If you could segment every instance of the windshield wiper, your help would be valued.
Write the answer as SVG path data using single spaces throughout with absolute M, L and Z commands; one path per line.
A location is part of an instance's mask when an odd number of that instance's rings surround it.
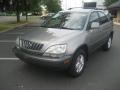
M 42 25 L 39 27 L 47 27 L 43 25 Z
M 67 29 L 74 30 L 74 29 L 66 27 L 61 27 L 61 29 Z

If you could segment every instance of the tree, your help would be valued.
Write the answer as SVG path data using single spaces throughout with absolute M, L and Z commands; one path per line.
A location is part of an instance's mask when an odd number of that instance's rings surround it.
M 23 13 L 21 12 L 25 13 L 26 17 L 26 21 L 28 21 L 28 12 L 31 11 L 29 12 L 40 11 L 41 9 L 41 8 L 39 4 L 41 1 L 42 0 L 12 0 L 13 2 L 13 10 L 17 11 L 16 12 L 17 20 L 17 22 L 20 22 L 20 13 Z
M 5 12 L 9 11 L 10 13 L 10 11 L 15 12 L 16 12 L 17 20 L 17 22 L 20 22 L 20 14 L 21 12 L 25 12 L 26 18 L 26 22 L 28 20 L 27 15 L 30 10 L 30 12 L 41 11 L 41 9 L 40 4 L 41 0 L 0 0 L 0 11 Z
M 59 0 L 44 0 L 44 3 L 47 7 L 48 12 L 54 12 L 55 13 L 61 10 L 62 10 L 61 7 L 61 1 Z
M 10 3 L 9 5 L 10 0 L 0 0 L 0 8 L 2 12 L 3 12 L 10 9 Z
M 17 22 L 20 22 L 20 12 L 24 9 L 22 8 L 23 4 L 22 0 L 1 0 L 2 4 L 1 10 L 5 12 L 11 12 L 9 11 L 16 12 L 17 20 Z
M 105 0 L 104 5 L 107 7 L 111 5 L 113 3 L 119 1 L 117 0 Z
M 21 6 L 20 2 L 21 4 L 20 0 L 16 0 L 16 5 L 15 3 L 16 8 L 15 6 L 16 10 L 17 22 L 20 22 L 20 4 Z
M 47 6 L 47 10 L 50 12 L 59 12 L 57 11 L 61 10 L 61 4 L 60 0 L 0 0 L 0 11 L 5 12 L 10 11 L 8 12 L 12 11 L 10 12 L 16 12 L 17 20 L 17 22 L 20 22 L 20 13 L 25 12 L 26 18 L 26 22 L 28 20 L 27 16 L 28 12 L 32 12 L 30 13 L 34 12 L 36 13 L 37 12 L 41 12 L 42 11 L 41 6 L 42 5 L 43 5 Z
M 41 12 L 42 11 L 41 7 L 42 3 L 42 0 L 30 0 L 30 4 L 29 11 L 34 12 L 34 13 L 37 12 Z

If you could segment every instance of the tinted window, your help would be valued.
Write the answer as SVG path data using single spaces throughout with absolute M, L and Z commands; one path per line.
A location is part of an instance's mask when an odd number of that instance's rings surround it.
M 107 16 L 102 12 L 98 12 L 98 13 L 100 17 L 100 23 L 101 25 L 107 23 L 109 20 Z
M 60 28 L 65 29 L 78 30 L 82 30 L 83 29 L 87 19 L 87 13 L 77 12 L 60 12 L 58 13 L 52 17 L 52 18 L 45 22 L 42 26 L 48 28 Z

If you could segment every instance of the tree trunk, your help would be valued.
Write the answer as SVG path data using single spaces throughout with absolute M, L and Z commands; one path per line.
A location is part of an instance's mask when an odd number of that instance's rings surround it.
M 27 4 L 27 0 L 24 0 L 25 9 L 26 21 L 28 21 L 28 13 Z
M 19 0 L 17 0 L 16 9 L 17 22 L 19 23 L 20 21 L 20 15 L 19 4 Z
M 26 21 L 28 21 L 28 12 L 26 10 Z
M 28 21 L 28 14 L 27 5 L 25 6 L 26 16 L 26 21 Z
M 17 16 L 17 21 L 19 24 L 20 20 L 20 14 L 18 10 L 16 14 Z

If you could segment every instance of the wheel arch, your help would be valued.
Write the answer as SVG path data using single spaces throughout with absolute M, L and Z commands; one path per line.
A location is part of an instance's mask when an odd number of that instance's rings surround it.
M 113 40 L 113 36 L 114 32 L 112 31 L 110 34 L 110 35 L 112 38 Z
M 87 55 L 88 58 L 88 48 L 87 44 L 82 44 L 84 45 L 79 46 L 75 51 L 73 55 L 73 56 L 81 49 L 83 49 Z

